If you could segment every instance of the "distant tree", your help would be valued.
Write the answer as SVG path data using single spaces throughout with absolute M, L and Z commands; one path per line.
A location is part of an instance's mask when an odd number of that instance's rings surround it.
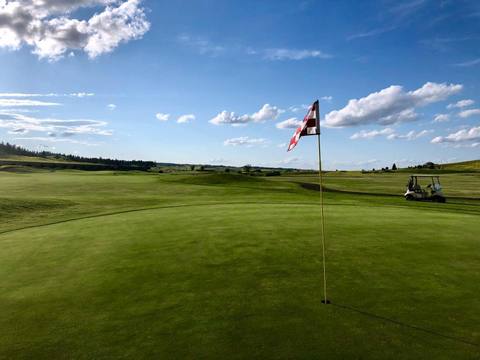
M 392 165 L 392 170 L 395 171 L 397 170 L 397 167 L 395 163 Z
M 204 171 L 205 169 L 205 168 L 202 164 L 199 169 L 199 171 Z
M 376 171 L 374 167 L 372 170 L 372 172 L 375 172 Z
M 225 173 L 229 173 L 230 172 L 230 168 L 225 168 Z
M 252 168 L 252 166 L 248 164 L 243 167 L 244 172 L 249 173 L 250 173 L 250 172 Z
M 195 165 L 191 165 L 190 168 L 191 171 L 194 171 L 195 169 Z
M 388 165 L 386 168 L 385 166 L 385 171 L 388 171 L 389 169 Z
M 143 169 L 145 170 L 156 166 L 157 164 L 152 161 L 126 160 L 111 159 L 98 157 L 99 158 L 91 158 L 74 155 L 61 154 L 48 151 L 33 151 L 11 144 L 2 142 L 0 145 L 0 154 L 18 155 L 27 156 L 60 159 L 75 162 L 93 163 L 96 164 L 108 165 L 114 168 L 120 168 Z

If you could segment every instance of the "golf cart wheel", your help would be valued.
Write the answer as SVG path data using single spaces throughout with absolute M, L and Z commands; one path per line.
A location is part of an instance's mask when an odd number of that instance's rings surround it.
M 405 198 L 407 201 L 413 201 L 414 199 L 414 197 L 413 196 L 409 194 L 410 195 L 406 195 Z
M 444 197 L 440 196 L 435 196 L 431 199 L 435 202 L 441 203 L 445 203 L 446 201 L 446 199 Z

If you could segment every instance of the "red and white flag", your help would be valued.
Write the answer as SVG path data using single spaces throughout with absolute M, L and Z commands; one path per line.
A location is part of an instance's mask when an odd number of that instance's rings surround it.
M 302 123 L 296 130 L 290 141 L 287 151 L 291 151 L 297 144 L 301 136 L 317 135 L 320 134 L 319 104 L 319 101 L 317 100 L 310 106 L 309 110 Z

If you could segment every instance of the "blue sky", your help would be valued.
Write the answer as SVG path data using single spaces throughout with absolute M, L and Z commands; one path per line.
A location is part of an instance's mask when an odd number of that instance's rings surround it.
M 322 143 L 325 166 L 330 169 L 356 169 L 421 163 L 426 161 L 445 162 L 480 158 L 480 4 L 477 0 L 280 1 L 199 1 L 81 0 L 10 1 L 0 0 L 0 123 L 0 139 L 33 148 L 85 155 L 185 163 L 218 163 L 240 166 L 246 164 L 311 168 L 317 166 L 315 137 L 302 138 L 300 144 L 289 154 L 286 149 L 295 125 L 306 113 L 305 107 L 318 98 L 323 121 Z

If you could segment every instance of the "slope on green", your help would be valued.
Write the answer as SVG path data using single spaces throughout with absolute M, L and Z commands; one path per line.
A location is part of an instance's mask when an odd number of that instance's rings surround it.
M 409 203 L 400 198 L 329 192 L 326 197 L 328 268 L 331 305 L 320 304 L 322 294 L 318 194 L 285 179 L 265 180 L 240 179 L 234 175 L 204 175 L 203 179 L 185 176 L 63 171 L 54 173 L 22 174 L 0 174 L 2 190 L 0 236 L 0 358 L 339 358 L 403 358 L 468 359 L 480 356 L 480 305 L 478 301 L 480 264 L 480 201 L 450 204 Z

